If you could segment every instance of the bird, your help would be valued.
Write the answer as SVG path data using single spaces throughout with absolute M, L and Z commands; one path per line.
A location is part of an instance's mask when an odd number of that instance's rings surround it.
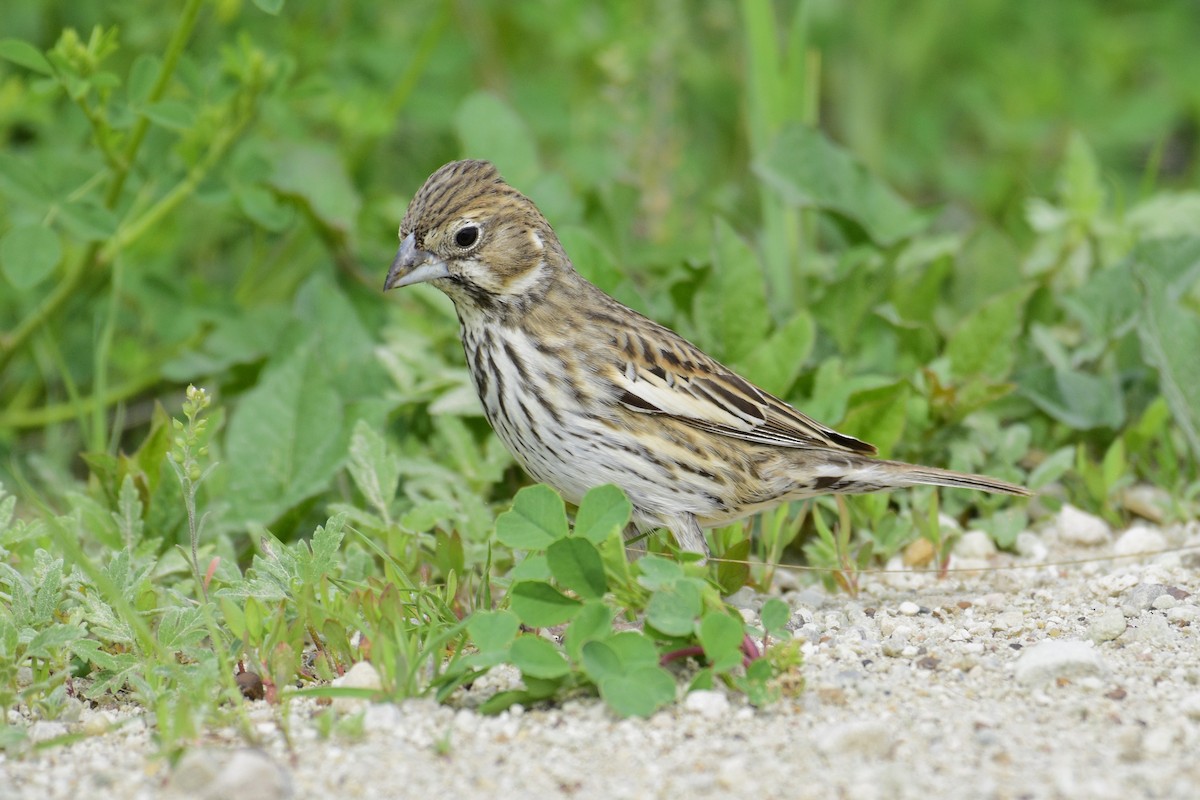
M 383 291 L 425 282 L 437 288 L 452 300 L 471 378 L 491 427 L 530 477 L 555 489 L 568 502 L 578 504 L 590 489 L 609 483 L 622 489 L 633 507 L 632 522 L 638 530 L 669 529 L 681 550 L 710 556 L 703 529 L 726 525 L 777 505 L 829 493 L 860 494 L 925 484 L 1020 496 L 1032 494 L 1023 487 L 994 478 L 878 458 L 874 446 L 818 422 L 739 375 L 679 335 L 612 298 L 577 272 L 552 227 L 533 202 L 506 182 L 492 162 L 460 159 L 437 168 L 413 197 L 399 227 L 400 248 L 386 275 Z

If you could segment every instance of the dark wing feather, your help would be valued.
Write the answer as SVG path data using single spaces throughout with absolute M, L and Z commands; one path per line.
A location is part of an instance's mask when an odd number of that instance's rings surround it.
M 704 431 L 757 443 L 782 447 L 831 449 L 864 454 L 876 453 L 873 446 L 824 426 L 737 375 L 671 331 L 639 316 L 642 329 L 631 327 L 617 333 L 616 350 L 621 360 L 614 378 L 622 405 L 633 412 L 666 415 Z

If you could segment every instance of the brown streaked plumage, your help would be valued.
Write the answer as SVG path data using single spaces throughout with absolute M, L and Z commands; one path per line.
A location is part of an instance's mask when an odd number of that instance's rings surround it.
M 547 221 L 532 202 L 503 181 L 492 163 L 460 160 L 439 168 L 416 194 L 400 227 L 401 248 L 387 276 L 384 290 L 427 281 L 448 295 L 455 304 L 468 365 L 490 424 L 528 473 L 577 503 L 588 489 L 608 482 L 620 486 L 631 499 L 639 528 L 668 527 L 684 550 L 708 552 L 701 529 L 724 524 L 783 502 L 826 493 L 861 493 L 928 484 L 1028 496 L 1026 489 L 1001 480 L 874 458 L 875 447 L 824 426 L 732 372 L 675 333 L 615 301 L 577 273 Z

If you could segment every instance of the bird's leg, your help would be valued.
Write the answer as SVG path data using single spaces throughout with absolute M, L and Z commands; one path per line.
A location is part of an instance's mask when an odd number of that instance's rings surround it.
M 701 554 L 706 557 L 700 561 L 701 564 L 705 563 L 710 552 L 702 529 L 694 515 L 685 513 L 677 516 L 669 527 L 674 536 L 679 547 L 683 550 Z

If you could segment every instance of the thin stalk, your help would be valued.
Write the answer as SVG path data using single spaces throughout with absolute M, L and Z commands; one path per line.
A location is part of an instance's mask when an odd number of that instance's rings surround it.
M 116 319 L 121 289 L 120 285 L 123 268 L 123 263 L 119 261 L 113 266 L 109 299 L 105 316 L 94 350 L 93 375 L 93 396 L 104 397 L 108 386 L 108 372 L 112 343 L 115 333 Z M 107 404 L 93 403 L 91 409 L 91 424 L 88 438 L 92 452 L 103 452 L 108 438 L 105 414 Z
M 85 397 L 74 395 L 71 401 L 42 407 L 18 410 L 10 410 L 0 415 L 0 428 L 16 429 L 37 428 L 68 420 L 92 413 L 95 407 L 103 408 L 141 393 L 159 381 L 159 375 L 150 375 L 124 383 L 110 389 L 102 396 L 94 393 Z

